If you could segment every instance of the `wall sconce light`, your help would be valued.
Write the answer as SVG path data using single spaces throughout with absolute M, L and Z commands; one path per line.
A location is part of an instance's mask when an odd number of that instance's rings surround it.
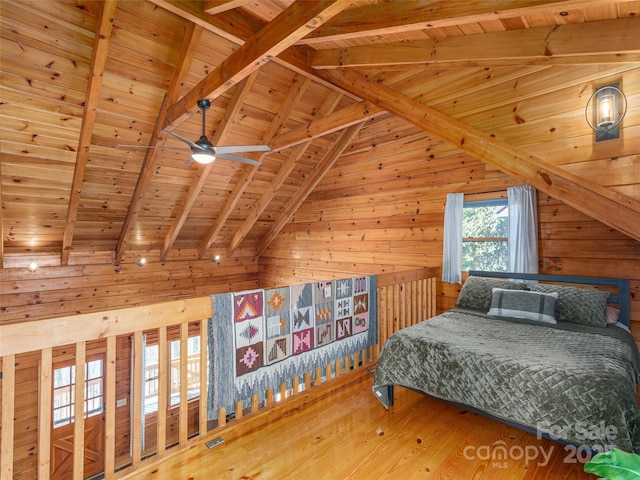
M 146 259 L 143 257 L 137 261 L 137 265 L 140 267 L 144 266 L 146 263 Z
M 28 271 L 32 273 L 37 271 L 38 269 L 38 264 L 35 262 L 30 262 L 28 266 Z
M 625 94 L 620 90 L 618 82 L 610 85 L 598 88 L 591 96 L 588 101 L 585 111 L 585 118 L 590 127 L 595 130 L 596 142 L 619 138 L 619 126 L 625 116 L 627 108 L 627 102 Z
M 215 263 L 219 263 L 221 259 L 221 256 L 219 255 L 214 255 L 211 259 L 211 261 Z

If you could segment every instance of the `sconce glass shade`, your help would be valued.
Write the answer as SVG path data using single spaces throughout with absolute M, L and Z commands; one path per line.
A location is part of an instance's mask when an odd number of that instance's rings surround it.
M 608 132 L 617 127 L 622 121 L 626 113 L 627 107 L 626 97 L 616 84 L 602 87 L 596 90 L 589 99 L 585 111 L 586 121 L 592 129 L 601 132 Z
M 192 153 L 192 158 L 197 162 L 201 164 L 208 164 L 212 163 L 215 159 L 216 158 L 215 156 L 208 153 Z

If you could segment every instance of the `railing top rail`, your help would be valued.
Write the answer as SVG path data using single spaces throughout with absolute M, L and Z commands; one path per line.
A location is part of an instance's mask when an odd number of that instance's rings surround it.
M 0 356 L 22 353 L 114 336 L 130 334 L 136 331 L 142 331 L 161 327 L 202 320 L 211 317 L 212 305 L 209 296 L 191 299 L 171 301 L 157 304 L 55 318 L 25 323 L 0 325 Z
M 377 276 L 378 287 L 384 287 L 428 278 L 437 277 L 440 275 L 440 267 L 422 267 L 418 269 L 398 272 L 393 272 L 385 274 L 381 274 Z

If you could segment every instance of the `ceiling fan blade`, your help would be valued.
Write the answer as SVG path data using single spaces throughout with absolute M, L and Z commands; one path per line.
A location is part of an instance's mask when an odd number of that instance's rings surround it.
M 261 165 L 261 163 L 255 160 L 250 159 L 240 156 L 228 153 L 220 153 L 216 152 L 216 157 L 240 162 L 248 164 L 257 166 Z
M 201 150 L 206 151 L 206 149 L 205 148 L 190 140 L 174 132 L 167 130 L 162 130 L 162 132 L 170 135 L 184 142 L 189 145 L 189 146 L 198 150 Z
M 190 149 L 186 148 L 175 147 L 161 146 L 139 145 L 117 145 L 118 148 L 132 148 L 153 149 L 178 150 L 181 151 L 190 151 Z
M 266 145 L 241 145 L 239 146 L 214 146 L 215 154 L 221 154 L 241 152 L 252 152 L 271 151 L 270 147 Z

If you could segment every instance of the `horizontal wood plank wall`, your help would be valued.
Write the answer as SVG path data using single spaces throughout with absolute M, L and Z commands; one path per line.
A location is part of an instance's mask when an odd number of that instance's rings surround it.
M 86 359 L 97 354 L 105 355 L 105 478 L 116 478 L 125 471 L 163 459 L 171 451 L 187 448 L 209 435 L 212 428 L 223 426 L 230 419 L 222 408 L 218 424 L 206 421 L 207 365 L 206 318 L 211 317 L 211 299 L 206 297 L 31 322 L 28 330 L 23 323 L 0 325 L 0 346 L 3 377 L 0 383 L 2 400 L 2 441 L 1 476 L 18 480 L 49 478 L 50 466 L 52 384 L 53 370 L 60 361 L 75 365 L 79 378 L 83 377 Z M 422 268 L 409 271 L 380 275 L 378 285 L 380 335 L 378 345 L 367 351 L 358 352 L 292 380 L 293 389 L 283 383 L 277 392 L 265 392 L 266 403 L 260 404 L 257 393 L 250 405 L 237 405 L 234 420 L 255 413 L 280 401 L 358 369 L 368 368 L 376 360 L 380 345 L 396 330 L 416 323 L 435 314 L 435 288 L 439 268 Z M 142 363 L 143 333 L 148 345 L 159 344 L 159 391 L 166 391 L 172 376 L 168 352 L 168 341 L 179 341 L 181 351 L 187 351 L 187 338 L 199 335 L 201 340 L 200 371 L 200 400 L 187 401 L 187 379 L 189 363 L 182 354 L 179 363 L 180 403 L 169 407 L 165 396 L 159 395 L 158 412 L 146 415 L 143 446 L 142 390 L 144 371 Z M 83 469 L 83 418 L 74 424 L 74 475 L 81 477 Z M 84 389 L 76 389 L 75 402 L 84 406 Z M 316 378 L 312 385 L 312 372 Z
M 38 260 L 40 267 L 35 273 L 29 272 L 25 265 L 13 268 L 3 268 L 0 277 L 0 295 L 2 299 L 0 314 L 0 324 L 22 322 L 136 306 L 153 304 L 166 301 L 200 297 L 204 295 L 249 289 L 258 287 L 258 264 L 252 256 L 241 256 L 223 259 L 218 263 L 207 260 L 183 260 L 177 259 L 164 262 L 153 261 L 153 256 L 147 256 L 147 263 L 141 268 L 133 260 L 114 267 L 108 255 L 96 255 L 72 256 L 73 262 L 85 262 L 67 266 L 60 266 L 46 259 Z

